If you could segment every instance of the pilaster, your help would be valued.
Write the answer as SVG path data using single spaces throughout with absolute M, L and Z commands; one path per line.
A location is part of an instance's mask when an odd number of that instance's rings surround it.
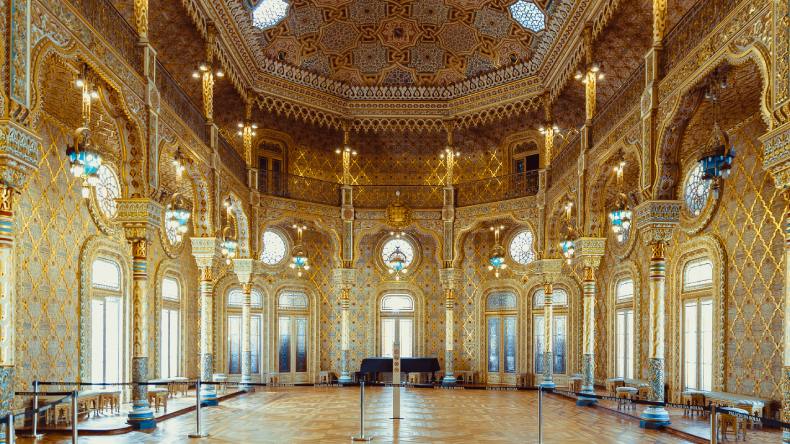
M 550 258 L 552 259 L 541 259 L 534 261 L 527 265 L 526 276 L 535 276 L 539 278 L 543 284 L 544 290 L 544 342 L 543 371 L 542 380 L 539 385 L 544 388 L 553 388 L 557 385 L 553 382 L 553 346 L 552 342 L 553 322 L 553 285 L 558 279 L 562 271 L 563 259 Z
M 233 259 L 234 271 L 242 287 L 244 297 L 242 307 L 241 358 L 241 382 L 244 388 L 249 391 L 253 388 L 247 384 L 251 382 L 251 302 L 252 280 L 254 260 L 250 258 Z
M 457 380 L 454 374 L 454 308 L 456 300 L 456 292 L 459 286 L 460 276 L 459 270 L 455 268 L 444 268 L 440 270 L 440 281 L 443 292 L 444 290 L 445 302 L 445 374 L 442 383 L 444 385 L 451 385 L 455 384 Z

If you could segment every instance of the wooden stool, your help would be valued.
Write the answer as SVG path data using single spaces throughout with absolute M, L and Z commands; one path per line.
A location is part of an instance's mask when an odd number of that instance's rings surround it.
M 616 387 L 617 409 L 622 410 L 626 408 L 633 408 L 632 400 L 634 396 L 637 392 L 637 389 L 632 387 Z
M 744 418 L 741 417 L 735 414 L 719 413 L 718 420 L 718 429 L 722 440 L 725 440 L 727 435 L 728 430 L 732 429 L 734 433 L 736 442 L 738 440 L 739 432 L 745 442 L 746 440 L 746 430 Z M 749 414 L 746 410 L 735 408 L 728 408 L 730 407 L 722 409 L 724 410 L 739 414 Z
M 328 371 L 320 371 L 319 374 L 319 384 L 329 384 L 331 383 L 330 372 Z
M 160 406 L 163 407 L 165 413 L 167 412 L 167 408 L 168 390 L 164 388 L 153 388 L 148 390 L 148 394 L 147 396 L 149 404 L 154 407 L 156 413 L 158 411 Z

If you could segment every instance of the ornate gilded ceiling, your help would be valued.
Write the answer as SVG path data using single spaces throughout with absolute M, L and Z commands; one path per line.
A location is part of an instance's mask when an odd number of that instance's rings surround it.
M 540 60 L 538 42 L 543 38 L 552 38 L 544 29 L 537 32 L 527 29 L 515 21 L 509 8 L 516 0 L 451 1 L 437 0 L 391 1 L 379 0 L 292 0 L 283 21 L 263 31 L 248 24 L 252 22 L 252 11 L 243 0 L 227 0 L 240 27 L 262 57 L 302 69 L 350 85 L 407 85 L 430 86 L 450 84 L 507 66 Z M 535 4 L 545 15 L 548 0 L 537 0 Z M 528 3 L 520 0 L 519 5 Z

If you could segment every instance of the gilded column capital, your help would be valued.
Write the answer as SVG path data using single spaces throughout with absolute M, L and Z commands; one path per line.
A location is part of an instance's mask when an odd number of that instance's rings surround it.
M 460 282 L 460 270 L 456 268 L 441 268 L 440 271 L 440 281 L 441 285 L 444 290 L 450 290 L 454 291 L 458 290 Z
M 600 264 L 601 259 L 605 252 L 606 238 L 588 237 L 581 237 L 575 241 L 576 257 L 580 259 L 582 264 L 586 268 L 590 268 L 597 269 Z
M 333 285 L 340 288 L 342 290 L 348 290 L 354 286 L 356 282 L 356 270 L 352 268 L 336 268 L 332 270 L 332 277 L 331 277 Z
M 651 200 L 640 203 L 634 210 L 636 226 L 646 244 L 665 243 L 671 240 L 674 230 L 679 223 L 682 203 L 677 200 Z
M 790 121 L 784 124 L 760 137 L 760 139 L 763 144 L 763 168 L 770 173 L 774 180 L 776 187 L 782 189 L 790 189 Z
M 21 189 L 30 173 L 37 170 L 41 155 L 41 140 L 37 135 L 27 128 L 9 119 L 0 119 L 0 182 L 11 188 Z
M 126 239 L 131 242 L 139 241 L 143 241 L 147 242 L 152 240 L 160 227 L 163 216 L 163 208 L 161 204 L 154 200 L 149 198 L 122 198 L 116 200 L 118 204 L 118 209 L 116 219 L 119 224 L 123 227 Z
M 525 274 L 525 279 L 535 276 L 539 277 L 544 283 L 552 283 L 556 281 L 561 274 L 564 261 L 565 260 L 556 258 L 558 259 L 541 259 L 533 261 L 527 265 L 527 270 Z
M 238 258 L 233 260 L 233 268 L 236 275 L 239 281 L 242 285 L 249 284 L 253 276 L 254 260 L 250 258 Z
M 195 258 L 197 266 L 202 270 L 206 269 L 210 270 L 213 266 L 215 261 L 219 261 L 220 256 L 220 247 L 218 238 L 214 237 L 192 237 L 191 239 L 192 253 Z

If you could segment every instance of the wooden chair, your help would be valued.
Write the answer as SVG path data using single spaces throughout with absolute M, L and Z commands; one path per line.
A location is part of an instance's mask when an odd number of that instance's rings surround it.
M 616 388 L 615 392 L 617 400 L 617 409 L 621 410 L 634 408 L 632 401 L 636 395 L 638 389 L 631 387 L 622 386 Z
M 319 374 L 319 384 L 330 384 L 331 382 L 330 372 L 328 371 L 320 371 Z
M 720 438 L 723 440 L 727 439 L 727 434 L 731 429 L 737 442 L 740 434 L 745 442 L 746 440 L 746 430 L 744 418 L 738 415 L 720 412 L 718 418 L 718 429 Z M 725 408 L 733 413 L 749 414 L 746 410 L 734 408 Z
M 746 411 L 749 415 L 754 416 L 760 416 L 760 411 L 761 409 L 754 404 L 750 402 L 739 401 L 735 406 L 737 408 Z M 756 425 L 761 424 L 760 420 L 755 418 L 741 418 L 750 428 L 754 428 Z
M 698 407 L 702 408 L 706 407 L 707 402 L 706 397 L 704 393 L 691 393 L 689 397 L 689 401 L 688 405 L 694 407 Z M 707 411 L 705 410 L 689 409 L 689 416 L 693 416 L 696 412 L 698 416 L 705 416 Z
M 162 388 L 152 388 L 148 390 L 148 394 L 147 396 L 149 404 L 154 407 L 156 413 L 158 412 L 160 407 L 163 407 L 165 414 L 167 411 L 168 389 Z

